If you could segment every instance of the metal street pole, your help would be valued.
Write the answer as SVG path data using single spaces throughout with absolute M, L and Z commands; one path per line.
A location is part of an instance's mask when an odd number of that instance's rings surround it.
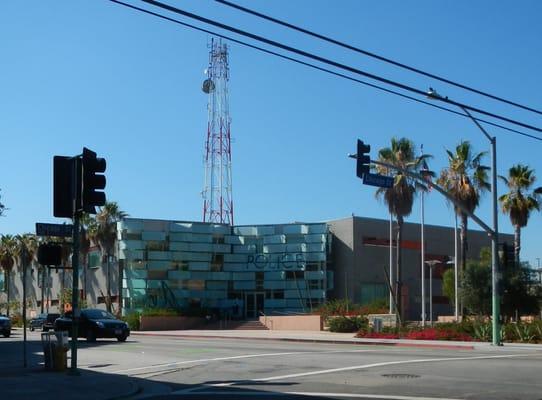
M 393 282 L 393 216 L 390 212 L 389 233 L 389 314 L 394 314 L 394 305 Z
M 26 297 L 27 295 L 27 252 L 25 247 L 22 252 L 23 272 L 23 307 L 22 311 L 23 325 L 23 367 L 26 368 L 27 366 L 27 322 L 26 313 L 27 309 L 26 305 L 27 301 Z M 22 246 L 25 246 L 24 242 Z
M 492 178 L 491 177 L 492 207 L 492 219 L 493 225 L 492 229 L 493 233 L 491 236 L 492 242 L 492 345 L 501 345 L 500 330 L 500 309 L 499 282 L 500 276 L 498 254 L 498 240 L 499 236 L 498 227 L 498 213 L 497 190 L 497 176 L 496 167 L 497 163 L 496 146 L 496 137 L 490 135 L 464 106 L 458 105 L 475 124 L 484 135 L 490 142 L 491 146 Z M 431 88 L 430 89 L 427 96 L 431 98 L 453 104 L 447 97 L 443 97 Z
M 425 252 L 424 229 L 424 193 L 422 189 L 421 194 L 421 295 L 422 293 L 421 299 L 422 303 L 421 312 L 421 321 L 422 327 L 425 327 L 425 323 L 426 319 L 425 312 L 426 314 L 425 305 L 426 301 L 425 296 Z
M 430 279 L 429 283 L 430 287 L 430 295 L 429 293 L 430 301 L 430 316 L 429 318 L 430 322 L 430 326 L 433 326 L 433 293 L 432 289 L 433 285 L 432 286 L 433 276 L 433 264 L 430 264 Z
M 459 321 L 459 288 L 458 281 L 459 283 L 458 270 L 458 231 L 457 214 L 454 209 L 455 222 L 454 237 L 454 294 L 455 310 L 454 308 L 455 321 Z
M 78 303 L 79 293 L 79 243 L 80 219 L 81 215 L 80 206 L 80 193 L 73 193 L 74 197 L 73 199 L 74 207 L 72 239 L 73 244 L 72 263 L 72 330 L 71 353 L 71 358 L 70 375 L 79 375 L 77 368 L 77 348 L 78 334 L 79 314 L 80 312 Z M 77 156 L 74 160 L 74 184 L 75 192 L 80 187 L 78 183 L 81 178 L 82 164 L 81 157 Z

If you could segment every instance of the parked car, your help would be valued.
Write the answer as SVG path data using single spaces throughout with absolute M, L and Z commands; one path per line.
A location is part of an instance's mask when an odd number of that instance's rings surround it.
M 85 309 L 81 311 L 78 328 L 78 337 L 86 338 L 88 342 L 93 342 L 98 338 L 116 338 L 119 342 L 124 342 L 130 334 L 130 330 L 127 324 L 104 310 L 96 309 Z M 55 331 L 69 331 L 71 336 L 72 320 L 72 312 L 68 312 L 64 316 L 57 319 L 54 324 Z
M 11 322 L 10 318 L 2 315 L 0 315 L 0 333 L 2 333 L 4 337 L 9 337 L 11 333 Z
M 57 313 L 44 313 L 39 315 L 35 318 L 30 321 L 30 330 L 33 331 L 40 328 L 45 332 L 49 330 L 54 328 L 54 321 L 61 316 Z

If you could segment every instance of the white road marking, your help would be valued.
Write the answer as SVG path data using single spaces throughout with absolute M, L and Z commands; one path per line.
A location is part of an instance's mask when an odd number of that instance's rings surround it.
M 295 395 L 321 397 L 330 396 L 346 398 L 378 399 L 387 400 L 463 400 L 456 398 L 426 397 L 414 396 L 392 395 L 366 394 L 338 393 L 312 392 L 273 392 L 251 391 L 230 391 L 226 392 L 222 391 L 206 391 L 194 392 L 195 387 L 190 390 L 181 390 L 169 393 L 168 395 L 176 395 L 189 393 L 193 396 L 195 395 L 204 397 L 212 395 L 225 395 L 242 397 L 243 396 L 256 396 L 260 397 L 269 396 L 274 396 Z
M 472 360 L 489 359 L 494 359 L 532 356 L 536 354 L 522 354 L 520 355 L 517 354 L 513 355 L 482 356 L 465 357 L 443 358 L 421 359 L 394 361 L 370 364 L 338 368 L 315 371 L 300 373 L 253 379 L 247 381 L 262 382 L 309 376 L 316 375 L 340 372 L 371 368 L 385 366 L 406 364 L 415 363 L 425 363 L 432 362 L 453 361 Z M 228 384 L 231 385 L 235 384 L 235 381 Z M 229 385 L 223 384 L 224 387 Z
M 365 398 L 374 399 L 397 400 L 460 400 L 462 399 L 444 398 L 427 397 L 413 396 L 391 395 L 363 394 L 339 393 L 329 393 L 307 392 L 285 392 L 288 394 L 306 396 L 315 396 L 319 397 L 326 396 L 332 396 L 350 398 Z
M 125 373 L 150 369 L 166 367 L 171 368 L 176 366 L 194 363 L 198 363 L 219 361 L 263 357 L 267 357 L 287 355 L 319 354 L 338 353 L 351 353 L 374 352 L 378 350 L 344 350 L 322 351 L 311 352 L 311 351 L 292 352 L 270 353 L 265 353 L 223 357 L 200 359 L 165 363 L 127 369 L 114 371 L 107 371 L 108 373 L 125 374 Z

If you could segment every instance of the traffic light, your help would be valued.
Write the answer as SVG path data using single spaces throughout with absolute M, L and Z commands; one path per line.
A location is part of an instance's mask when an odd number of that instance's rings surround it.
M 370 157 L 368 153 L 370 152 L 370 145 L 367 145 L 362 141 L 358 139 L 357 142 L 357 152 L 356 173 L 359 178 L 363 178 L 363 174 L 369 173 L 370 165 Z
M 38 248 L 37 257 L 40 264 L 44 266 L 57 266 L 61 265 L 62 259 L 62 249 L 60 245 L 56 244 L 40 244 Z
M 74 187 L 74 175 L 75 159 L 71 157 L 56 156 L 54 157 L 53 174 L 53 214 L 55 217 L 68 218 L 72 218 L 74 213 L 74 196 L 75 192 Z
M 95 152 L 83 147 L 82 162 L 82 201 L 83 211 L 92 214 L 96 214 L 95 206 L 103 206 L 106 202 L 106 197 L 104 192 L 102 191 L 106 185 L 106 178 L 103 174 L 106 169 L 106 160 L 103 158 L 98 158 Z
M 512 269 L 516 267 L 516 263 L 514 246 L 509 244 L 505 242 L 500 244 L 499 254 L 500 262 L 503 270 L 508 269 Z

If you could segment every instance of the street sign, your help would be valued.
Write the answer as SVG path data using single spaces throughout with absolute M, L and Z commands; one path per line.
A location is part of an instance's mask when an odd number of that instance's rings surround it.
M 71 237 L 72 235 L 73 225 L 61 224 L 37 223 L 36 224 L 36 235 L 41 236 Z
M 377 174 L 367 173 L 363 175 L 363 184 L 368 185 L 379 187 L 389 188 L 393 187 L 394 181 L 394 177 L 391 177 Z

